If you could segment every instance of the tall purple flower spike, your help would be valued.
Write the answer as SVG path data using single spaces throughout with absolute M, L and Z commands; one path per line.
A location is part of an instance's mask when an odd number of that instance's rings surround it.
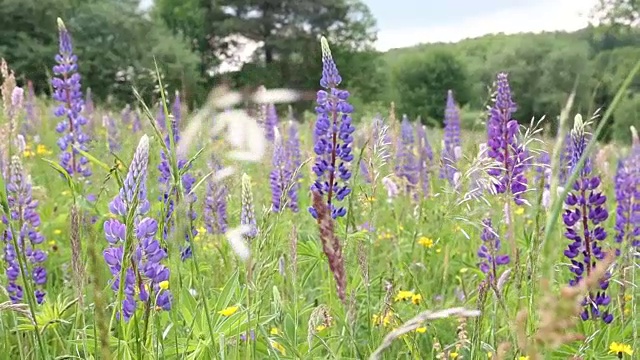
M 288 191 L 289 203 L 288 202 L 289 208 L 294 212 L 299 212 L 298 196 L 298 192 L 300 188 L 300 181 L 302 178 L 302 170 L 295 173 L 302 163 L 302 158 L 300 148 L 300 143 L 298 127 L 297 123 L 292 120 L 289 124 L 289 129 L 288 138 L 285 147 L 287 166 L 291 175 L 295 177 L 291 179 L 291 185 Z
M 336 207 L 334 202 L 343 200 L 351 191 L 348 185 L 348 181 L 351 177 L 350 164 L 354 157 L 352 153 L 353 133 L 356 129 L 352 124 L 351 114 L 353 110 L 352 105 L 348 103 L 349 91 L 337 89 L 342 80 L 334 61 L 326 38 L 321 38 L 323 70 L 320 84 L 325 90 L 317 91 L 317 104 L 316 108 L 317 118 L 314 131 L 317 137 L 314 146 L 314 150 L 316 154 L 316 159 L 313 170 L 317 178 L 311 187 L 311 192 L 316 192 L 325 197 L 331 211 L 332 218 L 344 217 L 347 210 L 343 207 Z M 317 219 L 317 210 L 310 206 L 309 211 L 313 217 Z
M 411 192 L 417 185 L 419 181 L 419 172 L 418 162 L 414 153 L 414 149 L 415 141 L 413 132 L 413 128 L 406 115 L 404 115 L 401 124 L 401 136 L 399 140 L 397 154 L 397 160 L 395 168 L 395 172 L 398 177 L 404 180 L 406 188 L 406 192 Z
M 457 171 L 457 162 L 461 156 L 460 121 L 459 112 L 453 96 L 453 93 L 450 89 L 447 94 L 447 99 L 445 111 L 443 145 L 441 157 L 441 170 L 440 177 L 446 179 L 452 184 L 454 183 L 454 176 Z
M 279 212 L 283 210 L 282 201 L 283 194 L 286 192 L 291 183 L 291 171 L 287 163 L 285 148 L 283 139 L 276 128 L 274 128 L 274 140 L 272 164 L 272 169 L 269 177 L 272 196 L 272 208 L 274 212 Z
M 60 164 L 71 176 L 80 176 L 87 177 L 91 175 L 88 160 L 73 147 L 77 147 L 84 151 L 88 150 L 87 145 L 89 138 L 83 131 L 83 127 L 88 124 L 86 118 L 81 114 L 84 104 L 81 88 L 81 77 L 78 71 L 77 56 L 73 54 L 72 40 L 62 20 L 58 18 L 59 40 L 59 53 L 55 58 L 57 64 L 53 68 L 54 76 L 52 80 L 52 86 L 54 90 L 53 99 L 60 103 L 54 113 L 56 117 L 61 117 L 62 121 L 58 123 L 56 130 L 61 136 L 57 143 L 61 151 L 59 158 Z
M 207 183 L 206 193 L 204 201 L 204 220 L 207 231 L 211 234 L 225 234 L 227 230 L 227 198 L 228 190 L 225 184 L 210 177 Z M 222 169 L 222 167 L 215 157 L 211 162 L 210 169 L 217 171 Z
M 493 282 L 497 281 L 498 275 L 498 267 L 509 264 L 510 259 L 508 255 L 499 253 L 501 249 L 501 243 L 499 237 L 493 228 L 492 225 L 491 219 L 483 219 L 483 230 L 481 235 L 481 239 L 483 242 L 477 254 L 480 259 L 479 268 L 488 277 L 489 281 Z
M 114 217 L 104 221 L 104 235 L 110 246 L 103 253 L 104 258 L 112 274 L 111 287 L 117 294 L 120 284 L 120 272 L 125 271 L 124 298 L 122 303 L 122 314 L 125 321 L 129 320 L 135 312 L 140 301 L 155 309 L 170 310 L 172 299 L 171 292 L 162 284 L 169 281 L 170 270 L 161 263 L 168 256 L 156 238 L 158 227 L 157 220 L 145 216 L 151 207 L 147 197 L 146 182 L 148 169 L 149 147 L 149 139 L 145 134 L 140 141 L 131 163 L 123 186 L 108 206 Z M 134 215 L 134 228 L 129 241 L 134 241 L 133 252 L 130 259 L 124 259 L 124 251 L 123 247 L 127 238 L 125 221 L 130 215 Z M 121 312 L 116 314 L 120 318 Z
M 265 129 L 265 135 L 266 139 L 272 142 L 275 140 L 275 132 L 278 126 L 279 121 L 277 112 L 274 104 L 269 104 L 266 108 L 266 116 L 264 125 Z
M 423 196 L 428 196 L 430 192 L 430 173 L 433 160 L 433 152 L 427 137 L 426 128 L 423 124 L 417 123 L 416 126 L 417 141 L 418 149 L 419 161 L 418 165 L 419 179 Z
M 640 250 L 640 142 L 637 138 L 637 134 L 634 133 L 634 144 L 629 155 L 625 158 L 620 160 L 615 178 L 615 193 L 617 205 L 616 209 L 615 232 L 616 230 L 615 240 L 624 250 L 630 247 L 636 251 Z M 620 249 L 617 249 L 618 255 L 620 254 Z
M 516 109 L 516 105 L 512 100 L 506 73 L 499 73 L 497 77 L 497 95 L 494 105 L 491 110 L 489 119 L 487 123 L 488 144 L 488 156 L 496 160 L 502 166 L 488 170 L 489 175 L 494 176 L 498 181 L 496 185 L 496 193 L 511 193 L 516 204 L 521 206 L 524 202 L 522 196 L 527 189 L 527 180 L 525 174 L 525 162 L 527 157 L 524 146 L 518 140 L 518 122 L 512 118 L 512 114 Z
M 569 284 L 574 287 L 586 275 L 588 276 L 598 261 L 603 259 L 605 255 L 601 245 L 607 237 L 607 233 L 603 226 L 608 217 L 608 212 L 606 208 L 606 197 L 600 189 L 601 178 L 593 173 L 591 160 L 587 159 L 576 182 L 569 185 L 572 190 L 568 195 L 565 201 L 565 211 L 563 215 L 563 219 L 566 230 L 565 237 L 571 241 L 564 253 L 571 263 L 570 271 L 575 275 Z M 600 291 L 590 293 L 583 301 L 584 310 L 581 314 L 582 320 L 593 319 L 601 319 L 606 323 L 611 323 L 614 316 L 605 309 L 611 299 L 605 292 L 609 286 L 608 275 L 606 279 L 600 282 Z M 572 154 L 570 164 L 570 171 L 574 170 L 579 160 L 584 153 L 589 138 L 581 117 L 577 115 L 571 132 L 572 148 Z
M 45 295 L 44 289 L 47 279 L 47 272 L 43 265 L 47 257 L 47 253 L 35 247 L 43 243 L 44 238 L 38 230 L 40 223 L 40 217 L 37 211 L 38 202 L 32 198 L 32 187 L 24 170 L 18 156 L 13 156 L 10 167 L 7 189 L 8 202 L 12 220 L 17 226 L 17 244 L 20 249 L 16 250 L 12 244 L 13 234 L 7 229 L 3 231 L 4 249 L 4 258 L 6 265 L 5 273 L 8 281 L 7 292 L 11 301 L 16 304 L 23 300 L 23 286 L 19 284 L 20 270 L 17 251 L 24 251 L 25 258 L 31 265 L 32 272 L 30 278 L 34 291 L 35 298 L 38 304 L 43 304 Z M 3 215 L 2 220 L 3 224 L 7 225 L 9 220 Z

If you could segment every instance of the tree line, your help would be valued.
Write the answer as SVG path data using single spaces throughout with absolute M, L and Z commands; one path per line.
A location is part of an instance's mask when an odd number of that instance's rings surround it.
M 517 118 L 523 122 L 546 115 L 553 132 L 556 118 L 571 92 L 575 90 L 575 109 L 586 114 L 607 106 L 640 55 L 640 34 L 634 12 L 619 11 L 636 5 L 631 0 L 603 0 L 596 9 L 601 25 L 570 33 L 556 32 L 539 34 L 489 35 L 452 44 L 428 44 L 381 53 L 374 50 L 376 23 L 367 6 L 359 0 L 156 0 L 150 9 L 140 9 L 138 0 L 5 0 L 0 8 L 0 56 L 5 57 L 22 81 L 32 80 L 38 92 L 49 93 L 50 70 L 58 46 L 56 18 L 62 17 L 72 34 L 85 88 L 90 87 L 96 101 L 110 101 L 119 106 L 132 99 L 130 87 L 135 86 L 150 100 L 157 96 L 156 64 L 161 71 L 163 83 L 169 88 L 181 90 L 190 104 L 196 106 L 216 83 L 226 82 L 235 87 L 290 87 L 300 89 L 317 89 L 321 71 L 319 37 L 324 34 L 331 42 L 333 54 L 344 80 L 343 86 L 351 92 L 356 112 L 361 115 L 386 108 L 394 100 L 399 111 L 434 126 L 442 125 L 446 92 L 451 88 L 462 108 L 465 125 L 470 127 L 483 118 L 483 111 L 490 97 L 491 85 L 496 73 L 502 71 L 509 72 L 513 94 L 518 104 Z M 640 112 L 640 78 L 636 78 L 615 113 L 613 125 L 606 133 L 607 138 L 626 138 L 626 128 L 638 121 L 636 113 Z M 225 73 L 219 71 L 220 63 L 234 60 L 245 41 L 257 44 L 257 49 L 247 63 L 238 63 L 239 70 Z M 310 109 L 310 104 L 300 104 L 300 109 Z

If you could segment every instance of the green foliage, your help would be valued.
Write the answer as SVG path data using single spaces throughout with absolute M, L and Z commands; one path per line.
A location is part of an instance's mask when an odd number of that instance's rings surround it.
M 640 94 L 635 93 L 624 97 L 616 108 L 613 115 L 614 121 L 611 132 L 613 140 L 620 143 L 627 144 L 631 143 L 630 126 L 634 126 L 638 127 L 640 123 Z
M 446 95 L 449 89 L 453 90 L 457 102 L 461 105 L 467 104 L 469 97 L 469 91 L 466 72 L 464 65 L 451 51 L 436 49 L 435 50 L 407 57 L 393 69 L 393 83 L 398 95 L 398 108 L 401 113 L 406 114 L 413 118 L 419 116 L 423 119 L 433 118 L 438 120 L 439 124 L 443 124 Z

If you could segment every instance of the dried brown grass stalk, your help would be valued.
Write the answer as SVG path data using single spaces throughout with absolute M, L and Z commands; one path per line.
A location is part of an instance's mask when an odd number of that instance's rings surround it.
M 77 207 L 73 206 L 71 209 L 71 224 L 70 239 L 72 256 L 71 260 L 73 273 L 73 280 L 76 288 L 78 300 L 81 305 L 83 304 L 84 266 L 83 266 L 81 245 L 80 238 L 80 233 L 81 215 Z
M 584 339 L 583 335 L 571 331 L 578 323 L 582 309 L 581 302 L 588 293 L 599 289 L 599 284 L 607 275 L 607 270 L 615 259 L 615 252 L 609 252 L 605 258 L 601 260 L 589 275 L 581 280 L 576 286 L 566 286 L 561 289 L 559 295 L 550 293 L 547 282 L 543 282 L 542 287 L 545 295 L 542 299 L 537 311 L 540 320 L 537 331 L 531 337 L 526 331 L 526 326 L 531 316 L 526 309 L 521 310 L 517 315 L 516 321 L 517 345 L 520 351 L 528 355 L 531 360 L 543 360 L 542 350 L 554 350 L 565 344 L 575 341 Z
M 338 295 L 343 304 L 346 304 L 346 276 L 342 251 L 342 245 L 334 231 L 334 223 L 331 214 L 331 210 L 321 194 L 317 192 L 313 192 L 313 206 L 317 213 L 317 219 L 323 250 L 328 260 L 329 266 L 334 276 Z

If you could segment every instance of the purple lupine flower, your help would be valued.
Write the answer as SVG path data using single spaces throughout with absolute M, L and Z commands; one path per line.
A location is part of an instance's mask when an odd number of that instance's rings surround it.
M 204 201 L 204 219 L 206 230 L 211 234 L 225 234 L 227 230 L 227 198 L 228 190 L 225 184 L 221 181 L 217 181 L 210 176 L 207 183 L 206 194 Z M 218 171 L 222 169 L 222 167 L 216 159 L 212 159 L 210 166 L 212 170 Z
M 169 310 L 171 306 L 171 295 L 164 284 L 168 283 L 170 271 L 160 262 L 167 257 L 166 252 L 155 238 L 158 228 L 156 220 L 145 216 L 151 208 L 146 193 L 146 183 L 149 154 L 149 138 L 144 134 L 138 145 L 122 188 L 109 205 L 110 212 L 117 217 L 106 220 L 104 224 L 104 233 L 109 246 L 103 253 L 106 262 L 113 276 L 111 283 L 113 291 L 119 292 L 121 271 L 125 271 L 124 298 L 122 304 L 122 315 L 127 322 L 136 310 L 138 300 L 134 296 L 139 293 L 139 300 L 153 306 L 157 309 Z M 127 236 L 125 223 L 131 212 L 134 216 L 134 251 L 131 258 L 135 267 L 128 259 L 124 259 L 124 251 L 123 246 Z M 118 311 L 117 317 L 120 318 L 120 311 Z
M 22 134 L 26 137 L 30 133 L 37 129 L 39 125 L 38 116 L 36 112 L 36 98 L 32 81 L 29 80 L 27 83 L 27 90 L 24 105 L 25 113 L 25 117 L 22 128 Z
M 297 123 L 294 121 L 289 121 L 288 138 L 285 146 L 287 166 L 293 177 L 295 172 L 295 178 L 292 178 L 288 194 L 289 200 L 288 204 L 290 209 L 294 212 L 299 212 L 298 201 L 298 193 L 300 186 L 300 181 L 302 178 L 302 174 L 299 170 L 302 163 L 302 158 L 300 148 L 300 143 L 298 127 Z
M 158 110 L 156 115 L 156 119 L 155 119 L 157 127 L 163 132 L 167 130 L 166 123 L 166 115 L 164 111 L 164 107 L 162 101 L 160 101 L 158 105 Z
M 183 195 L 188 203 L 186 216 L 188 220 L 188 228 L 185 232 L 185 239 L 187 244 L 181 248 L 181 257 L 184 261 L 192 256 L 191 249 L 189 243 L 198 233 L 195 224 L 197 217 L 197 213 L 195 210 L 195 204 L 197 197 L 196 193 L 190 194 L 196 180 L 193 175 L 187 171 L 192 166 L 184 159 L 177 159 L 177 166 L 179 171 L 184 171 L 181 180 L 183 191 Z M 161 161 L 158 167 L 160 173 L 159 180 L 163 193 L 160 197 L 164 204 L 165 210 L 165 215 L 163 221 L 163 239 L 166 240 L 175 223 L 174 214 L 176 197 L 178 197 L 177 188 L 172 186 L 172 177 L 168 154 L 161 150 Z M 172 114 L 169 132 L 165 137 L 165 143 L 168 149 L 173 150 L 180 139 L 179 130 L 179 125 L 181 118 L 181 103 L 179 93 L 177 92 L 172 108 Z M 185 165 L 190 167 L 185 169 Z
M 519 143 L 518 134 L 518 122 L 512 118 L 512 114 L 516 109 L 516 105 L 512 100 L 507 74 L 500 72 L 497 76 L 497 94 L 494 105 L 491 109 L 487 124 L 488 142 L 488 156 L 494 159 L 501 164 L 501 168 L 493 168 L 488 170 L 488 174 L 497 178 L 496 193 L 512 193 L 516 205 L 521 205 L 525 202 L 522 196 L 527 189 L 527 180 L 524 173 L 526 156 L 524 145 Z
M 550 190 L 550 185 L 552 172 L 551 167 L 551 161 L 549 153 L 545 151 L 541 151 L 538 157 L 536 166 L 535 167 L 536 175 L 535 173 L 534 183 L 542 189 L 542 206 L 547 210 L 550 206 L 550 201 L 551 197 Z
M 418 173 L 419 169 L 417 160 L 414 154 L 414 141 L 413 128 L 406 115 L 404 115 L 401 124 L 401 136 L 399 140 L 397 154 L 397 162 L 395 168 L 395 173 L 399 178 L 404 180 L 407 192 L 410 192 L 418 184 L 419 180 Z
M 32 272 L 31 277 L 35 298 L 38 304 L 43 304 L 45 293 L 44 288 L 47 278 L 47 272 L 43 265 L 47 257 L 47 253 L 35 247 L 43 243 L 44 238 L 38 230 L 40 223 L 40 217 L 37 211 L 38 201 L 32 198 L 32 186 L 23 168 L 19 156 L 13 156 L 11 162 L 9 180 L 7 184 L 7 195 L 9 208 L 11 212 L 11 220 L 3 216 L 2 221 L 6 226 L 12 220 L 16 225 L 17 234 L 12 233 L 8 228 L 3 232 L 4 246 L 4 258 L 6 265 L 6 274 L 8 282 L 7 290 L 10 300 L 14 303 L 22 302 L 23 296 L 23 286 L 19 284 L 20 270 L 17 251 L 23 251 L 24 256 L 31 265 Z M 12 239 L 16 234 L 19 250 L 15 249 Z
M 131 125 L 132 119 L 132 112 L 130 104 L 126 104 L 126 105 L 121 112 L 121 121 L 123 125 L 127 128 L 132 128 L 132 123 Z
M 268 104 L 266 108 L 266 115 L 264 124 L 265 130 L 265 135 L 266 139 L 272 142 L 275 140 L 275 130 L 277 129 L 279 120 L 278 119 L 278 115 L 274 104 Z
M 253 195 L 251 182 L 251 178 L 245 172 L 242 177 L 241 207 L 241 217 L 240 221 L 241 225 L 244 225 L 250 227 L 250 230 L 244 235 L 250 239 L 255 238 L 258 234 L 258 230 L 256 221 L 255 212 L 253 201 Z
M 86 130 L 88 135 L 91 136 L 93 133 L 93 126 L 96 124 L 93 120 L 95 109 L 94 103 L 92 97 L 92 93 L 91 88 L 87 88 L 85 93 L 84 104 L 83 108 L 81 112 L 82 115 L 87 121 L 88 126 Z
M 572 153 L 572 145 L 571 134 L 567 133 L 564 139 L 563 144 L 563 150 L 560 155 L 559 178 L 559 184 L 564 187 L 569 177 L 569 170 Z
M 499 254 L 501 246 L 499 237 L 493 228 L 492 225 L 491 219 L 485 219 L 482 221 L 483 225 L 483 230 L 481 235 L 481 239 L 483 242 L 479 249 L 477 254 L 480 259 L 479 268 L 483 273 L 487 275 L 490 282 L 495 282 L 498 278 L 498 266 L 500 266 L 508 264 L 510 260 L 509 256 L 505 254 Z
M 82 176 L 87 177 L 91 175 L 88 159 L 80 155 L 75 146 L 86 152 L 89 138 L 82 130 L 83 126 L 87 125 L 87 119 L 81 114 L 84 104 L 81 88 L 81 77 L 78 72 L 77 57 L 73 53 L 72 41 L 70 35 L 61 19 L 58 18 L 59 40 L 59 53 L 55 58 L 57 64 L 53 68 L 54 76 L 52 80 L 52 85 L 54 90 L 53 99 L 61 104 L 54 111 L 55 117 L 63 117 L 62 121 L 57 125 L 56 130 L 61 135 L 58 144 L 62 152 L 59 157 L 61 166 L 72 176 Z
M 615 232 L 616 230 L 615 241 L 624 248 L 630 247 L 636 249 L 640 248 L 640 145 L 636 144 L 632 149 L 631 154 L 627 157 L 619 161 L 617 172 L 615 178 L 615 190 L 617 205 L 616 211 Z M 617 249 L 617 254 L 620 255 L 620 249 Z
M 274 141 L 272 164 L 272 169 L 269 177 L 272 196 L 272 210 L 279 213 L 282 209 L 282 205 L 281 203 L 283 194 L 288 188 L 292 179 L 291 176 L 291 171 L 288 167 L 283 140 L 276 127 L 274 130 L 274 136 L 273 143 Z
M 119 132 L 115 120 L 112 116 L 108 115 L 103 115 L 103 125 L 106 130 L 106 135 L 108 150 L 111 152 L 116 152 L 120 150 Z
M 426 128 L 423 124 L 416 124 L 417 141 L 419 158 L 418 167 L 419 180 L 422 190 L 423 196 L 428 196 L 430 192 L 430 170 L 433 160 L 433 152 L 427 137 Z
M 584 276 L 588 276 L 598 261 L 603 259 L 605 255 L 600 244 L 606 239 L 607 233 L 603 226 L 608 217 L 606 206 L 606 197 L 600 189 L 600 177 L 592 173 L 592 166 L 591 161 L 588 157 L 575 183 L 569 185 L 572 190 L 568 195 L 565 201 L 566 209 L 563 215 L 563 219 L 566 229 L 565 236 L 571 241 L 564 253 L 570 260 L 571 264 L 570 271 L 575 275 L 569 284 L 573 286 L 577 285 Z M 600 283 L 600 291 L 589 293 L 582 303 L 585 308 L 581 315 L 583 320 L 600 318 L 606 323 L 610 323 L 614 316 L 604 309 L 609 304 L 611 299 L 605 292 L 609 284 L 608 277 Z M 574 127 L 571 132 L 572 148 L 572 155 L 570 163 L 570 171 L 574 170 L 579 160 L 582 156 L 589 140 L 582 119 L 579 115 L 575 117 Z
M 316 109 L 317 117 L 314 133 L 318 136 L 313 149 L 317 155 L 313 170 L 317 178 L 311 187 L 311 191 L 325 196 L 333 219 L 346 215 L 346 209 L 342 207 L 337 208 L 334 204 L 334 200 L 341 201 L 351 192 L 347 182 L 351 177 L 350 164 L 354 157 L 351 151 L 351 145 L 353 141 L 352 133 L 355 131 L 350 114 L 354 111 L 352 105 L 348 103 L 349 91 L 337 89 L 342 80 L 334 61 L 326 38 L 321 38 L 323 71 L 320 84 L 325 90 L 317 91 L 317 104 Z M 313 217 L 317 219 L 317 210 L 311 206 L 309 211 Z M 342 182 L 342 186 L 338 185 Z
M 140 114 L 138 110 L 137 110 L 133 112 L 133 116 L 132 131 L 135 133 L 140 132 L 142 129 L 142 125 L 140 117 Z
M 446 179 L 453 185 L 454 175 L 457 171 L 457 161 L 462 157 L 460 134 L 460 121 L 459 112 L 453 96 L 453 93 L 450 89 L 447 94 L 447 99 L 445 111 L 444 129 L 443 144 L 441 158 L 441 167 L 440 178 Z
M 365 159 L 360 159 L 359 163 L 360 169 L 360 173 L 364 180 L 369 185 L 372 181 L 371 172 L 370 174 L 369 168 Z

